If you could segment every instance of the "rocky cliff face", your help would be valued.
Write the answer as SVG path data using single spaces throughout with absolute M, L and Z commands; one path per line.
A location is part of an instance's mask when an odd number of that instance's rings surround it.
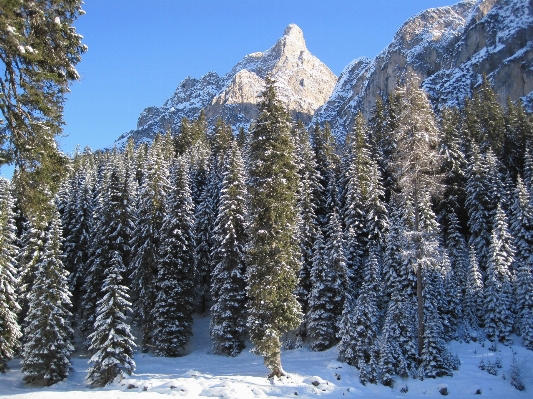
M 203 108 L 211 124 L 220 116 L 236 130 L 241 126 L 247 126 L 257 115 L 256 105 L 260 94 L 264 87 L 264 80 L 269 72 L 277 82 L 277 87 L 280 97 L 288 106 L 293 117 L 302 119 L 305 123 L 309 123 L 317 108 L 323 105 L 330 96 L 338 79 L 329 68 L 307 50 L 302 30 L 292 23 L 285 30 L 284 34 L 273 47 L 266 51 L 247 55 L 229 73 L 222 77 L 214 72 L 208 73 L 199 80 L 189 77 L 180 83 L 173 96 L 161 107 L 149 107 L 144 110 L 138 120 L 137 129 L 124 134 L 116 142 L 125 142 L 131 136 L 137 142 L 153 139 L 155 134 L 169 130 L 178 131 L 182 118 L 186 117 L 190 119 L 196 117 Z
M 398 80 L 410 69 L 422 79 L 422 84 L 436 107 L 462 104 L 465 97 L 470 95 L 474 87 L 479 84 L 483 73 L 488 75 L 503 104 L 509 95 L 514 101 L 520 98 L 533 104 L 533 0 L 466 0 L 452 6 L 426 10 L 409 19 L 397 32 L 391 44 L 372 60 L 364 58 L 353 61 L 341 74 L 332 95 L 323 107 L 314 114 L 313 122 L 323 123 L 329 121 L 336 136 L 342 138 L 351 127 L 356 114 L 360 111 L 368 118 L 378 95 L 386 96 L 393 90 Z

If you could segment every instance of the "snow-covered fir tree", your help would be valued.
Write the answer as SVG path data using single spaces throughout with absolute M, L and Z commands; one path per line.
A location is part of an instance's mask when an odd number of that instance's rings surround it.
M 390 227 L 388 232 L 385 237 L 385 247 L 384 251 L 382 272 L 384 285 L 384 291 L 386 295 L 385 302 L 391 298 L 394 290 L 398 290 L 408 297 L 416 296 L 416 276 L 412 268 L 404 261 L 403 252 L 407 247 L 407 229 L 406 222 L 401 203 L 398 196 L 390 204 Z
M 245 306 L 246 302 L 246 283 L 245 246 L 247 241 L 246 228 L 247 215 L 245 177 L 243 160 L 239 149 L 235 142 L 228 152 L 223 178 L 218 216 L 216 220 L 213 240 L 215 244 L 214 250 L 212 255 L 215 265 L 211 276 L 213 305 L 211 309 L 212 318 L 210 328 L 213 352 L 220 355 L 233 356 L 237 355 L 245 348 L 246 320 Z
M 69 320 L 72 315 L 68 309 L 71 305 L 71 295 L 68 288 L 67 273 L 62 263 L 62 237 L 60 216 L 57 210 L 54 214 L 46 233 L 46 241 L 37 263 L 35 280 L 29 292 L 29 310 L 25 322 L 24 332 L 25 342 L 22 352 L 22 371 L 25 375 L 24 382 L 51 385 L 68 377 L 70 366 L 70 356 L 74 349 L 71 342 L 72 332 Z
M 211 166 L 207 177 L 207 181 L 202 192 L 199 203 L 196 209 L 195 218 L 196 228 L 195 226 L 196 246 L 195 253 L 196 261 L 197 281 L 196 286 L 197 292 L 198 312 L 203 313 L 207 310 L 207 306 L 211 299 L 211 276 L 213 265 L 212 253 L 214 248 L 213 235 L 218 209 L 218 204 L 221 180 L 220 171 L 216 162 L 216 158 L 212 157 L 210 164 Z
M 316 212 L 318 201 L 317 197 L 321 191 L 319 183 L 320 176 L 317 170 L 315 155 L 310 142 L 309 135 L 302 122 L 300 120 L 294 129 L 293 134 L 295 137 L 299 180 L 298 195 L 299 229 L 299 239 L 301 251 L 301 266 L 297 291 L 299 300 L 304 314 L 308 312 L 308 300 L 311 287 L 311 274 L 313 254 L 313 248 L 316 235 L 319 228 Z M 306 335 L 305 319 L 300 327 L 299 334 Z
M 529 194 L 530 198 L 533 196 L 533 156 L 531 148 L 533 141 L 531 141 L 526 144 L 524 159 L 523 178 L 524 184 Z
M 72 184 L 70 188 L 70 194 L 68 198 L 70 212 L 63 214 L 62 222 L 64 227 L 67 223 L 69 228 L 65 232 L 64 250 L 65 258 L 64 264 L 69 272 L 69 281 L 74 303 L 76 309 L 78 300 L 80 295 L 84 277 L 84 271 L 88 261 L 90 248 L 92 227 L 92 206 L 91 199 L 93 180 L 93 172 L 88 163 L 89 159 L 77 159 L 78 164 L 72 177 Z M 89 158 L 86 154 L 84 158 Z
M 341 341 L 338 347 L 340 359 L 358 368 L 360 372 L 360 382 L 364 385 L 368 382 L 377 384 L 378 378 L 379 350 L 379 341 L 380 313 L 378 305 L 378 296 L 381 291 L 380 269 L 375 249 L 371 251 L 365 263 L 364 281 L 357 299 L 354 304 L 352 310 L 350 305 L 345 304 L 339 334 Z
M 458 288 L 460 297 L 463 298 L 465 293 L 468 270 L 468 251 L 465 240 L 460 230 L 461 230 L 458 218 L 454 212 L 447 215 L 448 222 L 448 226 L 446 238 L 446 246 L 451 267 L 453 271 L 455 278 L 454 282 Z
M 132 282 L 133 302 L 134 315 L 142 330 L 142 350 L 148 350 L 148 345 L 152 345 L 152 339 L 154 328 L 154 307 L 157 294 L 156 281 L 160 259 L 159 255 L 161 239 L 160 233 L 165 211 L 164 205 L 169 185 L 168 180 L 169 162 L 167 150 L 168 145 L 162 137 L 157 136 L 148 151 L 142 173 L 143 177 L 139 190 L 138 218 L 132 237 L 130 245 L 132 249 L 131 267 L 132 273 L 130 277 Z
M 446 273 L 449 268 L 449 261 L 446 255 L 438 245 L 438 240 L 426 239 L 422 247 L 425 256 L 420 261 L 426 263 L 422 266 L 423 272 L 424 322 L 423 346 L 420 361 L 419 377 L 433 378 L 446 375 L 452 375 L 452 370 L 457 369 L 458 363 L 449 352 L 446 345 L 446 339 L 450 337 L 450 333 L 446 334 L 446 329 L 450 329 L 452 323 L 457 322 L 450 315 L 450 310 L 459 305 L 453 298 L 453 293 L 447 292 L 445 284 L 446 280 Z
M 418 375 L 417 371 L 418 363 L 417 345 L 414 338 L 417 330 L 416 321 L 417 316 L 416 307 L 416 297 L 409 296 L 402 292 L 396 287 L 393 292 L 386 313 L 380 344 L 379 379 L 382 384 L 388 386 L 394 386 L 396 375 L 402 378 L 414 377 Z
M 134 338 L 130 331 L 130 327 L 126 320 L 126 312 L 131 310 L 127 288 L 121 284 L 125 267 L 122 261 L 122 255 L 117 249 L 111 252 L 109 264 L 105 272 L 105 278 L 102 288 L 103 296 L 97 303 L 96 320 L 94 324 L 94 332 L 89 335 L 91 342 L 89 349 L 94 352 L 89 362 L 90 366 L 87 378 L 96 386 L 104 386 L 114 381 L 118 375 L 122 379 L 125 374 L 131 375 L 136 366 L 133 360 L 133 348 L 137 345 L 133 342 Z
M 511 210 L 512 216 L 510 230 L 514 239 L 516 268 L 516 277 L 515 281 L 517 328 L 524 340 L 524 345 L 529 349 L 533 349 L 533 209 L 530 196 L 520 176 L 518 175 L 514 201 Z
M 343 233 L 336 213 L 332 211 L 327 231 L 328 235 L 321 254 L 320 247 L 321 236 L 317 234 L 317 242 L 314 250 L 315 256 L 311 273 L 312 281 L 312 287 L 309 299 L 309 311 L 307 315 L 307 325 L 308 335 L 312 339 L 311 348 L 320 351 L 331 348 L 337 341 L 338 326 L 346 298 L 348 286 L 348 274 L 344 252 Z
M 485 298 L 484 302 L 485 322 L 485 334 L 490 341 L 494 342 L 493 347 L 495 347 L 496 342 L 501 342 L 505 344 L 511 343 L 511 336 L 513 324 L 513 318 L 512 307 L 514 302 L 512 284 L 511 267 L 514 261 L 514 249 L 508 228 L 507 219 L 500 205 L 498 205 L 494 221 L 494 226 L 490 241 L 489 254 L 487 268 L 487 275 L 484 290 Z
M 131 233 L 134 228 L 128 204 L 127 192 L 124 188 L 124 176 L 123 163 L 115 154 L 107 168 L 100 193 L 100 198 L 94 214 L 94 233 L 88 267 L 85 273 L 85 294 L 83 300 L 83 311 L 89 318 L 82 323 L 82 328 L 90 322 L 94 323 L 86 331 L 93 331 L 93 326 L 96 319 L 97 304 L 104 294 L 101 288 L 105 279 L 106 268 L 111 264 L 116 251 L 119 254 L 121 261 L 126 269 L 130 253 L 129 245 Z
M 315 154 L 315 158 L 317 166 L 317 171 L 319 175 L 319 194 L 316 196 L 317 204 L 315 212 L 320 226 L 324 235 L 326 234 L 325 230 L 328 223 L 328 217 L 330 210 L 328 206 L 328 201 L 336 201 L 336 195 L 330 191 L 336 189 L 337 173 L 339 158 L 336 152 L 336 143 L 331 131 L 329 124 L 327 124 L 322 128 L 317 124 L 314 128 L 311 134 L 311 141 Z
M 429 195 L 439 191 L 441 178 L 439 174 L 441 157 L 438 152 L 439 133 L 433 111 L 426 95 L 419 86 L 420 82 L 414 75 L 409 74 L 404 85 L 400 85 L 396 88 L 396 92 L 401 98 L 396 131 L 397 143 L 395 150 L 393 165 L 395 171 L 393 175 L 397 187 L 406 200 L 412 201 L 413 226 L 410 232 L 414 263 L 417 278 L 418 326 L 418 354 L 422 353 L 424 330 L 423 299 L 423 279 L 422 262 L 416 262 L 423 257 L 423 233 L 424 227 L 422 223 L 424 195 Z
M 437 215 L 447 237 L 451 221 L 447 215 L 455 214 L 456 216 L 458 225 L 455 227 L 458 232 L 463 232 L 467 217 L 465 209 L 465 201 L 466 197 L 465 188 L 467 179 L 466 174 L 467 161 L 465 154 L 466 150 L 464 129 L 461 112 L 456 108 L 446 108 L 442 111 L 441 120 L 441 131 L 442 136 L 439 151 L 443 159 L 441 170 L 443 175 L 445 187 L 442 198 L 437 205 Z
M 36 267 L 39 257 L 44 245 L 46 233 L 45 228 L 41 226 L 37 227 L 31 220 L 24 221 L 21 236 L 19 242 L 20 247 L 17 258 L 17 293 L 21 310 L 19 314 L 19 320 L 23 323 L 26 317 L 29 307 L 28 295 L 34 282 L 37 271 Z
M 152 341 L 157 355 L 164 356 L 178 356 L 183 355 L 184 348 L 192 335 L 192 316 L 194 308 L 194 273 L 195 269 L 194 250 L 194 212 L 186 163 L 181 159 L 175 161 L 171 168 L 167 197 L 165 201 L 165 209 L 161 227 L 159 233 L 160 241 L 158 269 L 155 284 L 157 293 L 154 301 Z
M 468 215 L 468 223 L 470 234 L 468 245 L 475 248 L 480 266 L 482 271 L 486 271 L 489 253 L 490 239 L 493 223 L 497 207 L 504 197 L 503 186 L 499 169 L 498 161 L 489 149 L 486 154 L 480 154 L 477 149 L 477 146 L 473 145 L 471 160 L 469 165 L 467 174 L 468 178 L 466 189 L 466 204 Z
M 17 314 L 20 309 L 16 292 L 16 259 L 18 250 L 16 246 L 16 232 L 13 208 L 13 201 L 11 193 L 11 183 L 6 179 L 0 177 L 0 372 L 3 373 L 7 370 L 7 361 L 13 358 L 15 352 L 19 347 L 19 338 L 21 338 L 21 330 L 17 318 Z
M 91 223 L 91 230 L 88 255 L 88 259 L 81 272 L 83 281 L 84 282 L 81 288 L 81 294 L 79 300 L 80 328 L 86 335 L 90 334 L 93 330 L 96 314 L 96 308 L 99 297 L 100 299 L 101 287 L 104 279 L 105 259 L 106 253 L 103 253 L 107 239 L 105 234 L 108 220 L 104 219 L 106 215 L 106 206 L 108 197 L 109 179 L 111 166 L 106 157 L 100 157 L 97 161 L 95 182 L 91 194 L 92 198 L 91 203 L 92 212 Z
M 250 130 L 250 141 L 248 159 L 248 186 L 250 223 L 248 231 L 250 239 L 247 249 L 247 263 L 248 323 L 251 339 L 255 346 L 254 351 L 263 356 L 271 377 L 284 375 L 281 363 L 281 334 L 298 327 L 301 320 L 301 308 L 296 296 L 297 279 L 300 268 L 300 252 L 297 240 L 298 219 L 296 193 L 298 186 L 297 166 L 294 161 L 294 145 L 290 133 L 289 116 L 285 107 L 277 97 L 275 89 L 275 83 L 271 78 L 267 78 L 266 87 L 259 102 L 259 117 Z
M 475 249 L 470 246 L 468 263 L 468 267 L 465 278 L 466 278 L 464 297 L 462 304 L 463 312 L 463 318 L 466 330 L 465 335 L 469 338 L 475 336 L 472 330 L 477 331 L 484 324 L 483 303 L 484 298 L 483 287 L 483 281 L 479 266 Z
M 420 232 L 409 232 L 409 239 L 408 258 L 413 264 L 413 269 L 421 272 L 422 280 L 423 328 L 421 329 L 419 319 L 419 334 L 421 330 L 423 335 L 419 341 L 422 346 L 419 350 L 419 378 L 451 375 L 452 369 L 457 366 L 447 349 L 445 340 L 456 337 L 455 328 L 461 313 L 460 306 L 454 284 L 449 260 L 439 241 L 439 227 L 436 221 L 436 217 L 432 210 L 429 195 L 421 192 L 419 203 L 419 213 Z
M 358 296 L 357 290 L 363 284 L 363 272 L 362 261 L 368 254 L 369 249 L 377 245 L 384 244 L 384 238 L 388 228 L 388 219 L 387 210 L 384 201 L 384 189 L 382 185 L 380 172 L 377 164 L 371 157 L 371 151 L 368 141 L 367 128 L 362 115 L 360 113 L 356 119 L 353 130 L 346 140 L 344 158 L 343 156 L 344 171 L 341 175 L 343 218 L 345 228 L 344 235 L 346 250 L 347 265 L 351 281 L 348 294 Z
M 503 139 L 503 161 L 507 168 L 513 176 L 523 172 L 524 168 L 524 163 L 525 153 L 528 145 L 533 139 L 533 122 L 530 116 L 525 110 L 522 101 L 518 101 L 514 103 L 508 97 L 506 107 L 506 111 L 504 116 L 505 122 L 505 133 Z
M 487 76 L 483 73 L 483 78 L 481 84 L 476 87 L 471 98 L 466 100 L 464 109 L 467 132 L 469 138 L 479 144 L 481 152 L 484 153 L 490 148 L 499 156 L 503 155 L 505 131 L 505 124 L 504 115 L 502 107 L 498 101 L 497 96 L 491 85 Z

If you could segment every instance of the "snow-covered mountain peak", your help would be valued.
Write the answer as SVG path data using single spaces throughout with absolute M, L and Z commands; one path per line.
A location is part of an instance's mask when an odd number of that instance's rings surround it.
M 277 82 L 276 86 L 280 97 L 287 105 L 293 117 L 308 123 L 317 109 L 323 105 L 332 92 L 338 77 L 325 65 L 308 51 L 302 30 L 296 24 L 290 24 L 285 29 L 283 34 L 270 49 L 262 52 L 255 52 L 247 55 L 224 76 L 211 72 L 198 79 L 189 77 L 182 81 L 171 98 L 161 107 L 150 107 L 145 109 L 140 116 L 136 130 L 124 134 L 116 141 L 123 142 L 132 137 L 137 141 L 149 140 L 157 133 L 171 131 L 178 132 L 183 118 L 195 118 L 203 109 L 210 123 L 221 117 L 236 130 L 242 126 L 247 126 L 257 115 L 257 102 L 264 85 L 266 76 L 270 74 Z
M 303 32 L 298 26 L 294 24 L 289 24 L 286 28 L 283 36 L 279 39 L 275 45 L 272 50 L 286 55 L 293 54 L 298 54 L 303 51 L 307 51 L 306 45 L 304 37 Z
M 285 28 L 284 32 L 284 36 L 289 37 L 295 40 L 302 41 L 304 41 L 303 35 L 303 31 L 295 24 L 290 24 Z

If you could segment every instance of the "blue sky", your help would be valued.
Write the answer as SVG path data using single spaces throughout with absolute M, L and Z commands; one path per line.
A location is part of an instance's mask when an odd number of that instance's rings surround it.
M 288 24 L 295 23 L 303 30 L 308 49 L 338 75 L 349 62 L 360 56 L 373 57 L 389 44 L 398 28 L 411 16 L 425 9 L 454 4 L 453 0 L 190 0 L 86 0 L 84 7 L 86 14 L 78 19 L 75 26 L 89 48 L 78 67 L 82 80 L 73 84 L 65 105 L 65 137 L 60 139 L 61 150 L 71 154 L 77 144 L 95 149 L 111 145 L 120 134 L 135 128 L 139 114 L 147 106 L 161 106 L 173 93 L 179 82 L 188 76 L 199 77 L 211 70 L 223 75 L 247 54 L 269 49 L 282 34 Z

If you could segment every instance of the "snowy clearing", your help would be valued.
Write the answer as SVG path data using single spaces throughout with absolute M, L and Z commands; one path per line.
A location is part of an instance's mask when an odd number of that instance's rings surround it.
M 327 398 L 421 398 L 442 397 L 440 389 L 446 387 L 450 398 L 469 398 L 475 396 L 477 389 L 481 391 L 480 398 L 531 398 L 533 390 L 533 353 L 522 347 L 517 336 L 517 344 L 510 348 L 499 344 L 497 353 L 489 351 L 487 343 L 483 348 L 480 343 L 464 343 L 452 342 L 450 346 L 453 353 L 457 353 L 461 360 L 460 369 L 451 377 L 424 380 L 398 379 L 393 389 L 380 385 L 361 385 L 358 380 L 358 373 L 356 369 L 336 360 L 337 354 L 336 347 L 324 352 L 314 352 L 306 348 L 282 352 L 282 361 L 288 376 L 271 381 L 266 378 L 267 372 L 260 357 L 251 353 L 248 348 L 234 359 L 210 354 L 209 317 L 195 318 L 194 333 L 190 347 L 191 354 L 180 358 L 165 358 L 137 352 L 134 358 L 137 364 L 136 373 L 129 378 L 106 387 L 97 389 L 90 388 L 85 380 L 88 357 L 75 356 L 72 360 L 74 370 L 66 380 L 46 388 L 30 387 L 22 383 L 23 375 L 20 371 L 20 359 L 10 362 L 11 370 L 0 376 L 0 398 L 71 398 L 82 399 L 87 397 L 115 398 L 136 397 L 151 398 L 166 395 L 188 398 L 210 397 L 231 399 L 276 397 L 281 398 L 314 398 L 321 395 Z M 513 350 L 521 369 L 522 380 L 526 389 L 520 392 L 510 385 L 509 376 Z M 495 376 L 479 369 L 480 361 L 495 364 L 497 358 L 501 358 L 502 366 Z M 408 389 L 407 393 L 400 392 L 406 385 Z

